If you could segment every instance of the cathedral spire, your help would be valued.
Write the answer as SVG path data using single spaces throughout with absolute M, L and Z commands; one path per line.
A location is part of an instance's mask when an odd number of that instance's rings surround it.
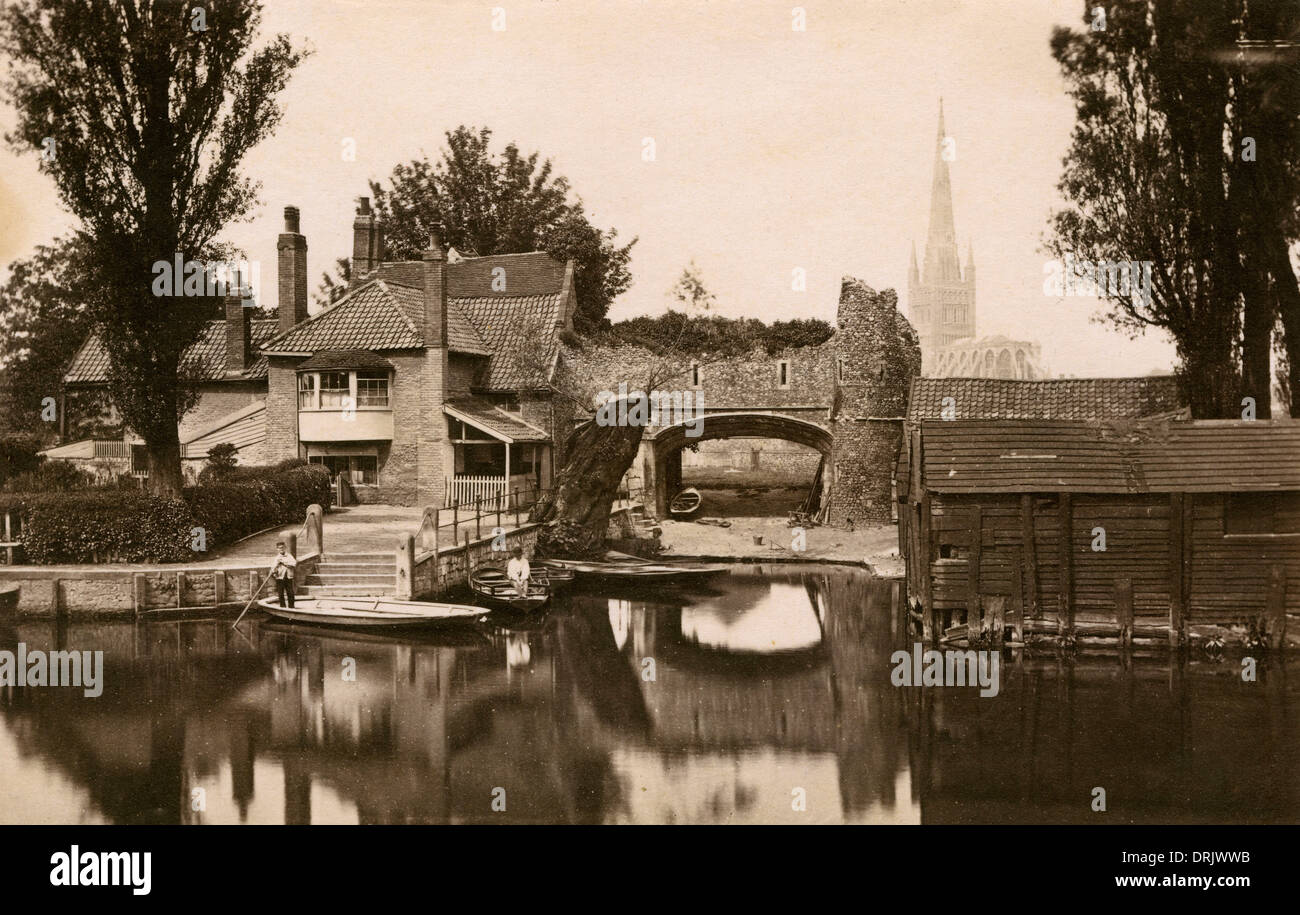
M 945 151 L 951 157 L 955 152 L 955 146 L 950 142 L 945 147 L 945 140 L 949 140 L 945 130 L 942 98 L 940 97 L 938 127 L 933 172 L 929 228 L 926 246 L 923 277 L 926 283 L 947 283 L 960 282 L 961 276 L 955 234 L 950 177 Z

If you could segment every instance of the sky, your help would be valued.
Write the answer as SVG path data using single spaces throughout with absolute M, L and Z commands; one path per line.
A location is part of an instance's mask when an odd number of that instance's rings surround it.
M 264 13 L 263 35 L 283 32 L 314 50 L 281 97 L 285 115 L 276 132 L 248 155 L 244 172 L 261 182 L 261 204 L 251 221 L 230 226 L 224 236 L 262 264 L 262 281 L 274 302 L 275 244 L 285 204 L 300 207 L 312 291 L 336 258 L 350 253 L 354 200 L 399 163 L 441 152 L 445 132 L 461 124 L 491 127 L 498 149 L 510 141 L 553 160 L 556 173 L 567 176 L 595 224 L 638 239 L 630 266 L 635 284 L 613 305 L 611 319 L 661 312 L 682 269 L 693 259 L 723 315 L 781 319 L 817 317 L 833 320 L 841 276 L 898 291 L 904 312 L 910 243 L 923 258 L 939 98 L 956 156 L 950 164 L 960 253 L 973 242 L 977 277 L 977 333 L 1038 340 L 1052 375 L 1136 375 L 1173 367 L 1173 347 L 1159 330 L 1136 340 L 1089 319 L 1102 308 L 1097 299 L 1044 295 L 1044 239 L 1073 122 L 1073 107 L 1047 45 L 1053 25 L 1083 26 L 1082 0 L 851 0 L 802 2 L 807 27 L 798 32 L 791 0 L 271 0 Z M 5 148 L 0 156 L 0 264 L 7 264 L 75 225 L 31 155 Z M 791 289 L 794 269 L 807 271 L 806 292 Z M 11 128 L 14 114 L 4 106 L 0 126 Z M 344 157 L 347 140 L 355 142 L 355 162 Z M 652 138 L 653 162 L 642 154 Z

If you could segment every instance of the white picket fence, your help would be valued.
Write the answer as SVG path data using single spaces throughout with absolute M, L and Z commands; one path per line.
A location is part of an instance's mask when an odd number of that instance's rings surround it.
M 457 503 L 464 505 L 483 499 L 493 499 L 506 493 L 506 480 L 504 476 L 466 476 L 460 475 L 447 480 L 445 490 L 445 508 Z

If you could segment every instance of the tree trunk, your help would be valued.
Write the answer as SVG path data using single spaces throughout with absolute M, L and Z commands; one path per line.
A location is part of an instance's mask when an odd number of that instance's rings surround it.
M 611 507 L 623 477 L 634 461 L 642 438 L 643 429 L 639 426 L 623 425 L 601 425 L 590 421 L 576 428 L 566 447 L 568 459 L 558 473 L 555 495 L 534 514 L 535 520 L 556 520 L 565 519 L 575 522 L 585 530 L 588 549 L 598 549 L 605 543 Z
M 146 437 L 148 456 L 148 491 L 155 495 L 170 498 L 180 498 L 183 484 L 183 476 L 181 466 L 178 427 L 174 424 L 169 427 L 153 430 Z
M 1274 299 L 1270 292 L 1266 265 L 1252 253 L 1248 255 L 1241 271 L 1241 276 L 1244 301 L 1242 363 L 1242 394 L 1254 398 L 1256 408 L 1255 415 L 1257 419 L 1271 419 L 1272 385 L 1271 368 L 1272 332 L 1275 324 Z
M 1287 359 L 1288 377 L 1290 396 L 1290 416 L 1300 418 L 1300 288 L 1291 265 L 1288 245 L 1285 239 L 1278 233 L 1270 245 L 1271 265 L 1278 310 L 1283 328 L 1283 341 Z

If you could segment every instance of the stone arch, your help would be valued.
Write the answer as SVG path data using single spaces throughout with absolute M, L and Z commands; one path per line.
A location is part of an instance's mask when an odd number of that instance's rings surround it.
M 704 415 L 698 437 L 685 434 L 693 424 L 681 423 L 663 427 L 642 442 L 643 478 L 647 486 L 653 486 L 657 511 L 661 518 L 666 515 L 670 490 L 679 488 L 681 476 L 680 450 L 687 445 L 708 440 L 741 437 L 781 439 L 817 449 L 826 459 L 832 454 L 833 436 L 829 429 L 809 421 L 776 413 L 756 412 L 734 412 Z
M 1010 350 L 1004 347 L 998 354 L 996 358 L 996 377 L 1006 379 L 1014 379 L 1016 375 Z

